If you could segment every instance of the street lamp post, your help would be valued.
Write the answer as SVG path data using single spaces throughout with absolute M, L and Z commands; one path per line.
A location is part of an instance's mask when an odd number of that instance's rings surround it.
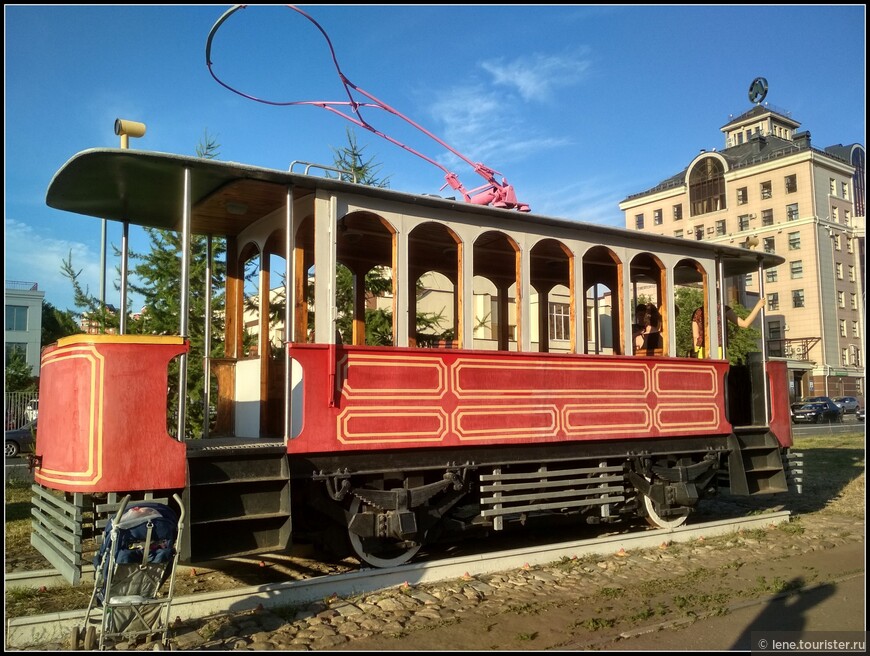
M 121 335 L 126 334 L 127 314 L 127 278 L 129 223 L 124 220 L 123 227 L 121 254 L 121 277 L 120 286 L 121 290 L 120 307 L 120 318 L 119 331 Z M 120 136 L 120 149 L 129 149 L 129 137 L 139 138 L 145 134 L 146 128 L 144 123 L 121 119 L 116 119 L 114 126 L 115 135 Z M 101 289 L 104 290 L 106 272 L 105 267 L 105 241 L 106 219 L 103 219 L 102 270 L 103 279 L 101 283 Z M 104 295 L 101 301 L 104 306 Z

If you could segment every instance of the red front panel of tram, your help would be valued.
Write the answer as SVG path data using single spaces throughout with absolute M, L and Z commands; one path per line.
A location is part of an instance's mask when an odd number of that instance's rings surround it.
M 173 357 L 188 351 L 188 345 L 179 338 L 135 336 L 80 335 L 61 340 L 43 351 L 40 381 L 40 410 L 35 453 L 38 462 L 33 480 L 49 488 L 73 492 L 96 492 L 150 490 L 184 488 L 186 472 L 186 447 L 166 433 L 167 365 Z
M 317 452 L 445 446 L 550 443 L 554 442 L 731 433 L 731 425 L 725 417 L 723 383 L 728 366 L 724 361 L 695 360 L 429 350 L 340 347 L 332 353 L 328 347 L 294 346 L 289 353 L 303 368 L 304 407 L 301 435 L 289 445 L 292 452 Z

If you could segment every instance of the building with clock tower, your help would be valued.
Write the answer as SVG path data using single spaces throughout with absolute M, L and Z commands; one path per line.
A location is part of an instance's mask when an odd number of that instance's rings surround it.
M 788 360 L 791 398 L 854 396 L 864 405 L 864 328 L 865 148 L 860 144 L 814 147 L 809 131 L 799 131 L 801 124 L 786 111 L 763 104 L 767 84 L 759 77 L 750 89 L 750 100 L 757 104 L 719 128 L 725 137 L 722 150 L 701 151 L 684 169 L 645 191 L 631 195 L 620 203 L 627 228 L 682 238 L 726 243 L 773 252 L 786 258 L 785 264 L 765 271 L 762 281 L 757 274 L 746 275 L 744 296 L 765 295 L 764 329 L 768 356 Z

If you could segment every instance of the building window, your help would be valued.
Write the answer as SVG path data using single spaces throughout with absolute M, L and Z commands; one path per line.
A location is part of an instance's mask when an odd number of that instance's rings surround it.
M 836 275 L 837 279 L 842 280 L 843 278 L 843 267 L 841 263 L 836 263 L 835 266 Z
M 695 229 L 695 239 L 698 240 L 702 240 L 704 235 L 704 228 L 703 224 L 698 226 Z
M 792 290 L 792 302 L 794 308 L 804 308 L 804 291 L 801 289 L 797 290 Z
M 683 217 L 682 204 L 677 204 L 673 206 L 673 218 L 675 221 L 682 220 Z
M 637 230 L 642 230 L 644 227 L 644 216 L 643 214 L 639 214 L 635 216 L 635 226 Z
M 838 306 L 841 308 L 845 308 L 845 293 L 842 291 L 838 291 L 837 294 L 838 302 Z
M 847 240 L 847 247 L 848 253 L 853 254 L 853 241 L 850 237 Z
M 764 237 L 763 242 L 764 252 L 769 253 L 776 253 L 775 246 L 775 237 Z
M 853 265 L 849 265 L 848 268 L 848 278 L 850 282 L 855 282 L 855 268 Z
M 840 336 L 843 337 L 847 337 L 847 325 L 846 320 L 840 320 Z
M 681 229 L 674 231 L 674 237 L 678 238 L 682 238 L 683 236 L 683 230 Z
M 848 366 L 848 348 L 841 349 L 842 366 Z
M 777 282 L 778 276 L 777 268 L 766 269 L 766 281 L 769 283 Z
M 836 206 L 832 206 L 831 211 L 831 218 L 832 222 L 836 223 L 839 222 L 839 208 Z
M 859 330 L 859 322 L 857 321 L 852 321 L 852 336 L 856 338 L 860 337 Z
M 549 336 L 550 340 L 564 340 L 566 341 L 570 339 L 570 304 L 550 302 L 549 307 Z
M 855 293 L 851 293 L 850 296 L 850 301 L 851 309 L 856 310 L 858 309 L 857 302 L 857 296 Z
M 750 215 L 740 215 L 738 218 L 738 226 L 739 231 L 744 231 L 750 229 Z
M 847 182 L 841 182 L 841 195 L 844 200 L 849 200 L 849 187 Z
M 737 189 L 737 204 L 740 205 L 748 203 L 748 196 L 747 189 L 748 188 L 745 187 Z
M 839 234 L 833 236 L 834 243 L 834 247 L 836 251 L 840 251 L 841 249 L 841 239 Z
M 727 209 L 725 190 L 724 168 L 720 161 L 713 157 L 707 157 L 697 163 L 690 174 L 689 185 L 690 212 L 691 216 L 697 216 L 716 211 Z
M 844 211 L 843 222 L 844 225 L 849 226 L 851 225 L 851 214 L 849 209 L 845 209 Z
M 799 206 L 796 202 L 795 204 L 791 204 L 786 207 L 787 221 L 793 221 L 799 219 Z
M 6 360 L 9 361 L 13 357 L 16 352 L 26 359 L 27 345 L 26 343 L 14 343 L 10 342 L 5 344 L 5 348 Z
M 27 331 L 27 326 L 28 308 L 25 306 L 6 305 L 5 323 L 6 321 L 5 329 L 8 331 Z
M 802 260 L 796 260 L 791 262 L 790 263 L 790 273 L 792 279 L 797 279 L 802 278 L 803 273 L 802 264 Z
M 779 310 L 779 293 L 771 293 L 767 294 L 767 305 L 769 310 Z
M 772 186 L 770 181 L 766 181 L 761 183 L 761 199 L 770 199 L 772 196 Z
M 835 196 L 836 196 L 836 181 L 834 178 L 830 178 L 829 183 L 830 195 Z
M 717 220 L 715 227 L 715 235 L 722 236 L 726 234 L 726 222 L 723 218 L 723 220 Z
M 786 193 L 793 193 L 797 191 L 797 182 L 796 175 L 794 174 L 785 177 L 785 185 Z
M 788 244 L 789 250 L 796 250 L 800 249 L 801 241 L 800 232 L 792 232 L 788 234 Z
M 654 225 L 661 225 L 663 221 L 662 209 L 657 209 L 655 210 L 654 211 Z
M 769 226 L 774 224 L 773 210 L 772 209 L 766 209 L 762 211 L 762 226 Z

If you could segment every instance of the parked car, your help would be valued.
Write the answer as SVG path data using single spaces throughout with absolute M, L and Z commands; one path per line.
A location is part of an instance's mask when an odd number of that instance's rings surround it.
M 791 414 L 793 423 L 805 423 L 842 422 L 843 413 L 840 407 L 835 404 L 829 397 L 812 397 L 791 405 Z
M 36 429 L 38 421 L 34 420 L 17 429 L 9 430 L 5 431 L 5 457 L 12 457 L 18 456 L 22 452 L 32 452 L 34 447 Z
M 865 418 L 864 416 L 865 414 L 865 409 L 863 408 L 858 408 L 856 411 L 856 417 L 857 421 L 863 422 Z
M 38 416 L 38 399 L 32 399 L 27 402 L 25 409 L 25 417 L 26 421 L 31 422 L 36 420 Z
M 843 397 L 837 397 L 832 400 L 843 410 L 844 414 L 851 414 L 857 412 L 858 404 L 857 398 L 845 396 Z

